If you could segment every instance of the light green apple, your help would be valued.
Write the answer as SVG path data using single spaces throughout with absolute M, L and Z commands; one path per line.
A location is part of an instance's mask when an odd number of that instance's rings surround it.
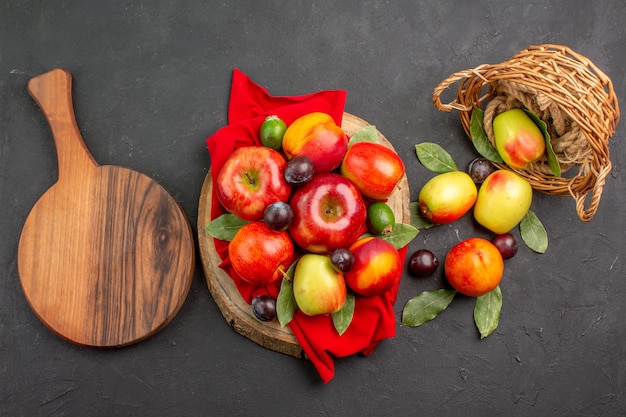
M 521 109 L 510 109 L 496 116 L 493 121 L 493 131 L 496 148 L 505 163 L 512 168 L 517 169 L 525 169 L 528 164 L 541 158 L 545 154 L 546 148 L 546 144 L 545 139 L 541 131 L 532 119 Z
M 474 209 L 474 216 L 477 222 L 486 228 L 498 234 L 507 233 L 520 222 L 530 208 L 532 200 L 532 187 L 528 181 L 512 171 L 502 169 L 494 172 L 487 177 L 480 187 Z
M 422 188 L 418 196 L 419 207 L 423 216 L 430 221 L 436 224 L 443 224 L 450 223 L 461 217 L 472 208 L 477 198 L 477 189 L 475 184 L 471 177 L 466 172 L 460 171 L 452 171 L 437 175 L 429 180 Z
M 345 302 L 347 289 L 343 273 L 339 272 L 334 268 L 328 255 L 307 253 L 299 259 L 294 272 L 293 283 L 293 293 L 297 304 L 300 310 L 306 315 L 331 314 L 340 310 L 343 306 Z

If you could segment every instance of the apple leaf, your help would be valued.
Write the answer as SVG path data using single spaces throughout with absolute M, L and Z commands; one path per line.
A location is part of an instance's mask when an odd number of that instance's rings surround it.
M 350 324 L 352 320 L 354 314 L 355 304 L 355 296 L 351 293 L 347 293 L 345 302 L 342 308 L 337 312 L 332 314 L 332 320 L 335 328 L 340 336 L 346 331 Z
M 549 132 L 548 132 L 546 123 L 542 120 L 535 114 L 526 109 L 524 109 L 528 115 L 535 123 L 539 128 L 545 140 L 546 146 L 546 153 L 548 164 L 553 175 L 560 177 L 561 173 L 561 168 L 551 143 Z
M 405 246 L 412 241 L 419 232 L 419 230 L 415 227 L 413 225 L 401 223 L 396 223 L 393 228 L 391 232 L 386 234 L 380 235 L 376 235 L 368 232 L 363 234 L 358 238 L 371 237 L 375 237 L 388 242 L 392 244 L 396 249 L 400 249 Z
M 410 212 L 411 216 L 410 221 L 411 225 L 418 229 L 418 230 L 427 229 L 436 225 L 424 217 L 421 213 L 418 202 L 411 202 L 410 205 Z
M 503 161 L 496 148 L 492 144 L 487 137 L 484 128 L 484 112 L 482 109 L 474 107 L 472 110 L 470 122 L 470 133 L 472 142 L 476 150 L 480 155 L 489 160 L 496 163 L 502 163 Z
M 502 305 L 502 295 L 499 285 L 495 289 L 481 296 L 477 297 L 474 310 L 474 321 L 481 335 L 481 340 L 494 332 L 498 325 L 500 313 Z
M 378 134 L 375 126 L 369 125 L 362 128 L 356 132 L 352 135 L 349 141 L 348 146 L 350 146 L 355 143 L 360 142 L 379 142 L 378 138 Z
M 535 213 L 529 210 L 519 224 L 521 236 L 526 245 L 532 250 L 538 253 L 545 253 L 548 246 L 548 238 L 547 233 L 543 225 Z
M 204 229 L 214 238 L 226 241 L 231 241 L 238 230 L 248 222 L 233 214 L 227 213 L 229 214 L 224 214 L 216 218 L 207 225 Z
M 291 267 L 287 270 L 286 275 L 289 277 L 282 280 L 276 304 L 277 313 L 277 317 L 282 328 L 290 322 L 298 307 L 293 292 L 293 286 L 292 282 L 295 269 L 296 262 L 294 262 Z
M 402 315 L 402 324 L 414 327 L 419 326 L 433 319 L 439 314 L 447 308 L 454 298 L 457 292 L 453 290 L 443 289 L 432 291 L 425 291 L 412 298 L 405 304 Z
M 382 239 L 387 241 L 393 245 L 396 249 L 400 249 L 410 243 L 416 236 L 419 232 L 419 230 L 413 226 L 408 224 L 400 223 L 396 223 L 393 228 L 392 232 L 381 237 Z
M 458 171 L 458 168 L 452 156 L 442 147 L 436 143 L 428 142 L 423 142 L 415 146 L 417 156 L 422 165 L 431 171 L 438 173 L 442 173 L 454 171 Z

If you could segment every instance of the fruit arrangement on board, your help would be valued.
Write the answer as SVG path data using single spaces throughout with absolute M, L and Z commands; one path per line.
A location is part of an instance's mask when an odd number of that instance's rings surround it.
M 262 287 L 280 282 L 280 291 L 277 297 L 266 294 L 253 298 L 251 305 L 255 317 L 262 321 L 278 320 L 282 326 L 288 325 L 297 309 L 308 316 L 332 315 L 334 327 L 340 335 L 349 327 L 354 312 L 355 298 L 378 296 L 396 286 L 402 275 L 404 260 L 399 251 L 415 237 L 418 231 L 414 226 L 396 222 L 393 210 L 386 203 L 405 175 L 405 164 L 393 149 L 379 142 L 376 130 L 373 126 L 364 127 L 349 137 L 330 115 L 317 111 L 302 115 L 288 125 L 276 115 L 267 116 L 258 133 L 261 146 L 242 146 L 230 154 L 218 172 L 214 186 L 216 198 L 227 212 L 212 220 L 205 229 L 214 238 L 228 241 L 228 258 L 237 277 L 249 284 Z

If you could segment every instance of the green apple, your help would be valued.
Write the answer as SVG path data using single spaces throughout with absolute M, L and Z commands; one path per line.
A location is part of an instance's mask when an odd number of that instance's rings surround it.
M 529 117 L 525 111 L 521 109 L 511 109 L 497 115 L 493 121 L 493 133 L 497 150 L 505 163 L 512 168 L 517 169 L 523 169 L 531 162 L 538 160 L 545 154 L 546 148 L 545 138 L 540 130 L 533 120 Z
M 528 181 L 512 171 L 502 169 L 496 171 L 489 175 L 480 187 L 474 209 L 474 216 L 477 222 L 486 228 L 498 234 L 507 233 L 520 222 L 530 208 L 532 200 L 532 187 Z
M 450 223 L 461 217 L 472 208 L 477 198 L 477 189 L 475 184 L 471 177 L 466 173 L 462 171 L 452 171 L 437 175 L 429 180 L 421 189 L 418 198 L 420 210 L 423 216 L 430 221 L 436 224 L 443 224 Z
M 300 310 L 306 315 L 331 314 L 337 312 L 343 307 L 346 297 L 347 289 L 343 273 L 334 268 L 328 255 L 307 253 L 299 259 L 294 272 L 293 283 L 293 293 L 297 304 Z

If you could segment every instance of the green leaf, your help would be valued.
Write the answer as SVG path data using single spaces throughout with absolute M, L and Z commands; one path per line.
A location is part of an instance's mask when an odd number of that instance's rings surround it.
M 470 122 L 470 133 L 473 145 L 479 154 L 490 161 L 497 163 L 502 163 L 503 161 L 496 148 L 492 144 L 487 137 L 484 128 L 484 112 L 482 109 L 474 107 L 472 111 Z
M 424 217 L 421 213 L 418 202 L 411 202 L 410 205 L 410 211 L 411 217 L 410 221 L 411 225 L 419 230 L 427 229 L 436 225 Z
M 238 230 L 248 222 L 233 214 L 227 213 L 229 214 L 224 214 L 216 218 L 207 225 L 204 229 L 214 238 L 226 241 L 231 241 Z
M 544 138 L 546 145 L 546 153 L 548 164 L 553 175 L 560 177 L 561 175 L 561 168 L 555 153 L 551 144 L 550 136 L 547 127 L 546 123 L 542 120 L 535 114 L 531 112 L 527 109 L 524 109 L 528 115 L 535 123 L 539 128 Z
M 352 320 L 354 314 L 355 304 L 355 296 L 351 293 L 346 294 L 346 299 L 343 306 L 340 311 L 332 314 L 332 320 L 335 328 L 340 336 L 346 331 L 350 324 Z
M 500 313 L 502 305 L 502 295 L 499 285 L 496 288 L 484 295 L 477 297 L 474 310 L 474 321 L 481 335 L 481 340 L 494 332 L 498 325 Z
M 413 240 L 419 232 L 418 229 L 411 225 L 402 223 L 396 223 L 393 228 L 392 232 L 384 235 L 379 235 L 377 237 L 390 243 L 397 249 L 400 249 L 405 246 Z
M 281 326 L 282 327 L 286 326 L 292 319 L 298 307 L 293 292 L 293 288 L 292 281 L 285 278 L 282 281 L 276 304 L 277 313 L 277 317 Z
M 453 158 L 446 150 L 436 143 L 428 142 L 424 142 L 419 144 L 415 145 L 416 153 L 419 160 L 423 166 L 432 171 L 438 173 L 443 173 L 453 171 L 458 171 L 458 168 Z
M 519 224 L 522 239 L 530 249 L 538 253 L 545 253 L 548 246 L 548 238 L 547 233 L 543 225 L 535 213 L 529 210 Z
M 355 143 L 360 142 L 379 142 L 378 138 L 378 134 L 375 126 L 369 125 L 362 128 L 356 132 L 352 135 L 349 141 L 348 146 L 350 146 Z
M 412 298 L 405 304 L 402 315 L 402 324 L 415 327 L 423 324 L 435 318 L 440 313 L 446 309 L 456 295 L 456 291 L 443 289 L 427 292 L 423 292 Z

